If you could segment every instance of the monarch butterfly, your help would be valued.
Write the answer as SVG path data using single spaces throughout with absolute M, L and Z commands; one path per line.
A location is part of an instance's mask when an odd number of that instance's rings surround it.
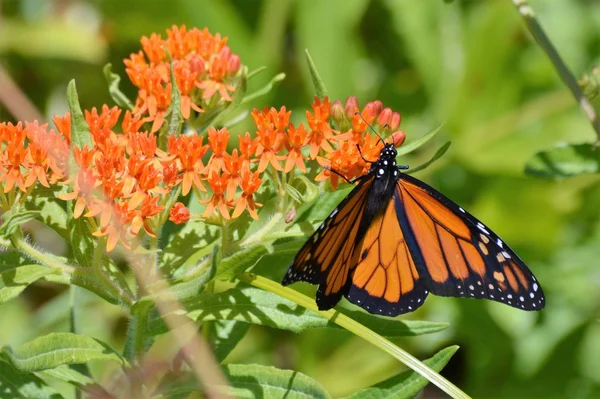
M 385 143 L 377 160 L 372 163 L 368 172 L 353 181 L 358 183 L 345 199 L 336 207 L 295 256 L 282 281 L 283 286 L 302 281 L 317 285 L 316 303 L 321 311 L 335 306 L 343 296 L 370 313 L 394 316 L 413 311 L 422 305 L 430 292 L 440 296 L 483 298 L 492 300 L 525 310 L 541 310 L 545 304 L 544 292 L 535 277 L 515 252 L 493 232 L 468 212 L 425 183 L 402 172 L 407 166 L 396 166 L 397 151 L 392 143 Z

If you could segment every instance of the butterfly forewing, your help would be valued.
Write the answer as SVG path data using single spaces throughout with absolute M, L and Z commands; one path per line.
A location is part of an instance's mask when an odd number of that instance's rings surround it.
M 297 281 L 304 281 L 314 284 L 318 284 L 317 301 L 320 310 L 324 310 L 333 307 L 347 291 L 351 269 L 356 265 L 357 260 L 352 258 L 354 250 L 364 232 L 359 231 L 360 223 L 363 217 L 372 180 L 365 179 L 361 181 L 328 217 L 303 246 L 286 272 L 282 284 L 287 285 Z
M 545 304 L 544 294 L 539 284 L 531 272 L 518 256 L 492 231 L 463 209 L 426 184 L 407 175 L 402 175 L 398 183 L 399 198 L 407 217 L 402 229 L 416 241 L 415 258 L 417 268 L 423 275 L 431 292 L 437 295 L 482 298 L 498 301 L 525 310 L 541 310 Z

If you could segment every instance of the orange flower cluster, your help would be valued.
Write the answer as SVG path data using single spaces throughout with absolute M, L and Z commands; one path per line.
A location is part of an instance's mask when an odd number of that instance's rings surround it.
M 239 55 L 233 54 L 226 44 L 228 38 L 221 38 L 220 34 L 212 35 L 206 28 L 202 30 L 195 28 L 187 30 L 185 26 L 173 26 L 167 33 L 167 37 L 163 39 L 161 35 L 155 34 L 141 39 L 142 51 L 132 54 L 129 59 L 125 59 L 126 71 L 132 83 L 139 89 L 134 111 L 134 116 L 143 117 L 144 122 L 152 122 L 151 133 L 160 129 L 169 110 L 172 90 L 170 72 L 171 65 L 170 54 L 173 64 L 173 72 L 181 97 L 181 113 L 184 119 L 190 119 L 191 111 L 203 112 L 203 108 L 218 101 L 232 102 L 231 94 L 238 84 L 238 73 L 241 64 Z M 219 97 L 215 98 L 217 92 Z
M 186 197 L 193 189 L 205 207 L 202 217 L 207 218 L 217 215 L 223 220 L 237 218 L 246 210 L 253 219 L 258 219 L 256 195 L 267 173 L 279 195 L 285 192 L 285 175 L 295 169 L 307 174 L 306 161 L 315 161 L 337 172 L 326 169 L 317 174 L 314 167 L 309 172 L 318 182 L 329 178 L 336 189 L 341 174 L 349 180 L 367 172 L 370 160 L 377 159 L 383 144 L 370 128 L 378 129 L 381 137 L 391 137 L 397 147 L 404 141 L 404 132 L 398 130 L 401 115 L 383 107 L 380 101 L 369 103 L 360 111 L 356 98 L 350 97 L 344 106 L 339 102 L 330 103 L 328 98 L 315 98 L 311 111 L 306 111 L 307 125 L 290 123 L 291 112 L 286 107 L 255 109 L 251 113 L 257 132 L 238 136 L 237 148 L 230 149 L 230 133 L 227 128 L 209 128 L 206 134 L 170 132 L 165 148 L 158 148 L 156 132 L 162 126 L 171 102 L 170 65 L 182 96 L 181 113 L 188 119 L 192 110 L 200 113 L 205 105 L 230 101 L 240 67 L 240 60 L 226 45 L 226 39 L 203 30 L 172 27 L 165 40 L 155 34 L 142 39 L 143 50 L 125 61 L 128 75 L 139 90 L 134 112 L 104 105 L 100 112 L 95 108 L 84 115 L 90 133 L 91 143 L 80 148 L 71 144 L 72 131 L 70 114 L 54 118 L 56 131 L 38 123 L 0 124 L 0 188 L 3 193 L 32 191 L 38 181 L 44 187 L 60 184 L 69 186 L 69 192 L 57 196 L 65 201 L 75 201 L 74 218 L 91 218 L 95 236 L 106 236 L 106 247 L 109 252 L 119 243 L 129 248 L 142 231 L 152 238 L 167 218 L 176 223 L 186 223 L 192 215 L 181 201 L 166 209 L 170 192 L 180 193 Z M 14 197 L 0 196 L 0 205 L 6 211 Z M 169 61 L 165 47 L 173 59 L 173 64 Z
M 37 182 L 46 188 L 65 177 L 69 144 L 67 139 L 52 129 L 48 130 L 46 123 L 41 126 L 36 122 L 24 124 L 20 122 L 16 125 L 9 123 L 0 123 L 0 178 L 0 182 L 3 186 L 3 192 L 8 193 L 16 187 L 25 192 L 34 187 Z
M 384 144 L 371 130 L 379 131 L 379 136 L 386 137 L 386 133 L 393 132 L 391 136 L 395 146 L 399 146 L 405 141 L 405 133 L 398 130 L 401 119 L 400 114 L 388 108 L 383 108 L 381 101 L 370 102 L 361 111 L 356 98 L 351 95 L 346 102 L 344 108 L 338 100 L 330 105 L 327 97 L 321 102 L 317 97 L 312 105 L 313 112 L 306 111 L 307 120 L 311 131 L 308 137 L 308 145 L 310 145 L 310 159 L 316 159 L 322 166 L 327 167 L 314 180 L 321 181 L 330 178 L 332 186 L 335 190 L 342 174 L 348 181 L 368 172 L 370 165 L 369 161 L 376 161 Z M 337 131 L 331 126 L 330 119 L 338 126 Z M 328 169 L 333 169 L 336 173 Z

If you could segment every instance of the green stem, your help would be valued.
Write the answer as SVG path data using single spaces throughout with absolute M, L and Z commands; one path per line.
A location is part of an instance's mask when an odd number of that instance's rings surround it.
M 467 399 L 469 396 L 449 381 L 408 353 L 368 328 L 345 315 L 334 310 L 319 311 L 314 300 L 294 290 L 285 287 L 261 276 L 256 275 L 249 273 L 243 273 L 239 279 L 254 286 L 273 293 L 292 301 L 297 304 L 315 312 L 360 337 L 391 355 L 430 381 L 453 398 Z
M 281 220 L 283 217 L 283 213 L 278 212 L 273 215 L 263 227 L 258 230 L 247 239 L 243 240 L 242 242 L 238 243 L 237 247 L 245 247 L 250 245 L 254 243 L 258 243 L 263 241 L 264 236 L 270 232 Z
M 575 77 L 566 65 L 547 36 L 539 23 L 533 10 L 526 0 L 511 0 L 523 18 L 530 32 L 538 44 L 549 58 L 564 84 L 568 87 L 585 114 L 590 121 L 597 136 L 596 141 L 596 145 L 600 145 L 600 122 L 596 111 L 588 99 L 584 94 Z
M 63 262 L 53 255 L 42 252 L 33 247 L 25 240 L 21 237 L 12 235 L 11 242 L 14 248 L 18 250 L 26 256 L 42 265 L 57 269 L 59 271 L 55 274 L 45 275 L 44 280 L 55 282 L 61 284 L 74 284 L 95 293 L 106 300 L 111 303 L 118 303 L 130 306 L 133 304 L 133 300 L 124 289 L 107 290 L 108 287 L 97 280 L 95 272 L 90 267 L 76 267 Z
M 106 240 L 101 237 L 98 241 L 93 253 L 92 268 L 94 274 L 104 286 L 114 293 L 120 298 L 126 298 L 124 302 L 125 303 L 130 305 L 134 303 L 134 299 L 128 293 L 126 289 L 117 285 L 104 270 L 102 258 L 104 253 L 104 249 L 106 245 Z

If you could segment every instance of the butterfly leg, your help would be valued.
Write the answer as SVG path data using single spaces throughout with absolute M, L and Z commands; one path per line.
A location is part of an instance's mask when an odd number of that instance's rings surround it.
M 352 184 L 355 182 L 348 179 L 340 172 L 334 169 L 333 169 L 329 166 L 325 166 L 324 168 L 329 171 L 334 173 L 341 177 L 348 183 Z

